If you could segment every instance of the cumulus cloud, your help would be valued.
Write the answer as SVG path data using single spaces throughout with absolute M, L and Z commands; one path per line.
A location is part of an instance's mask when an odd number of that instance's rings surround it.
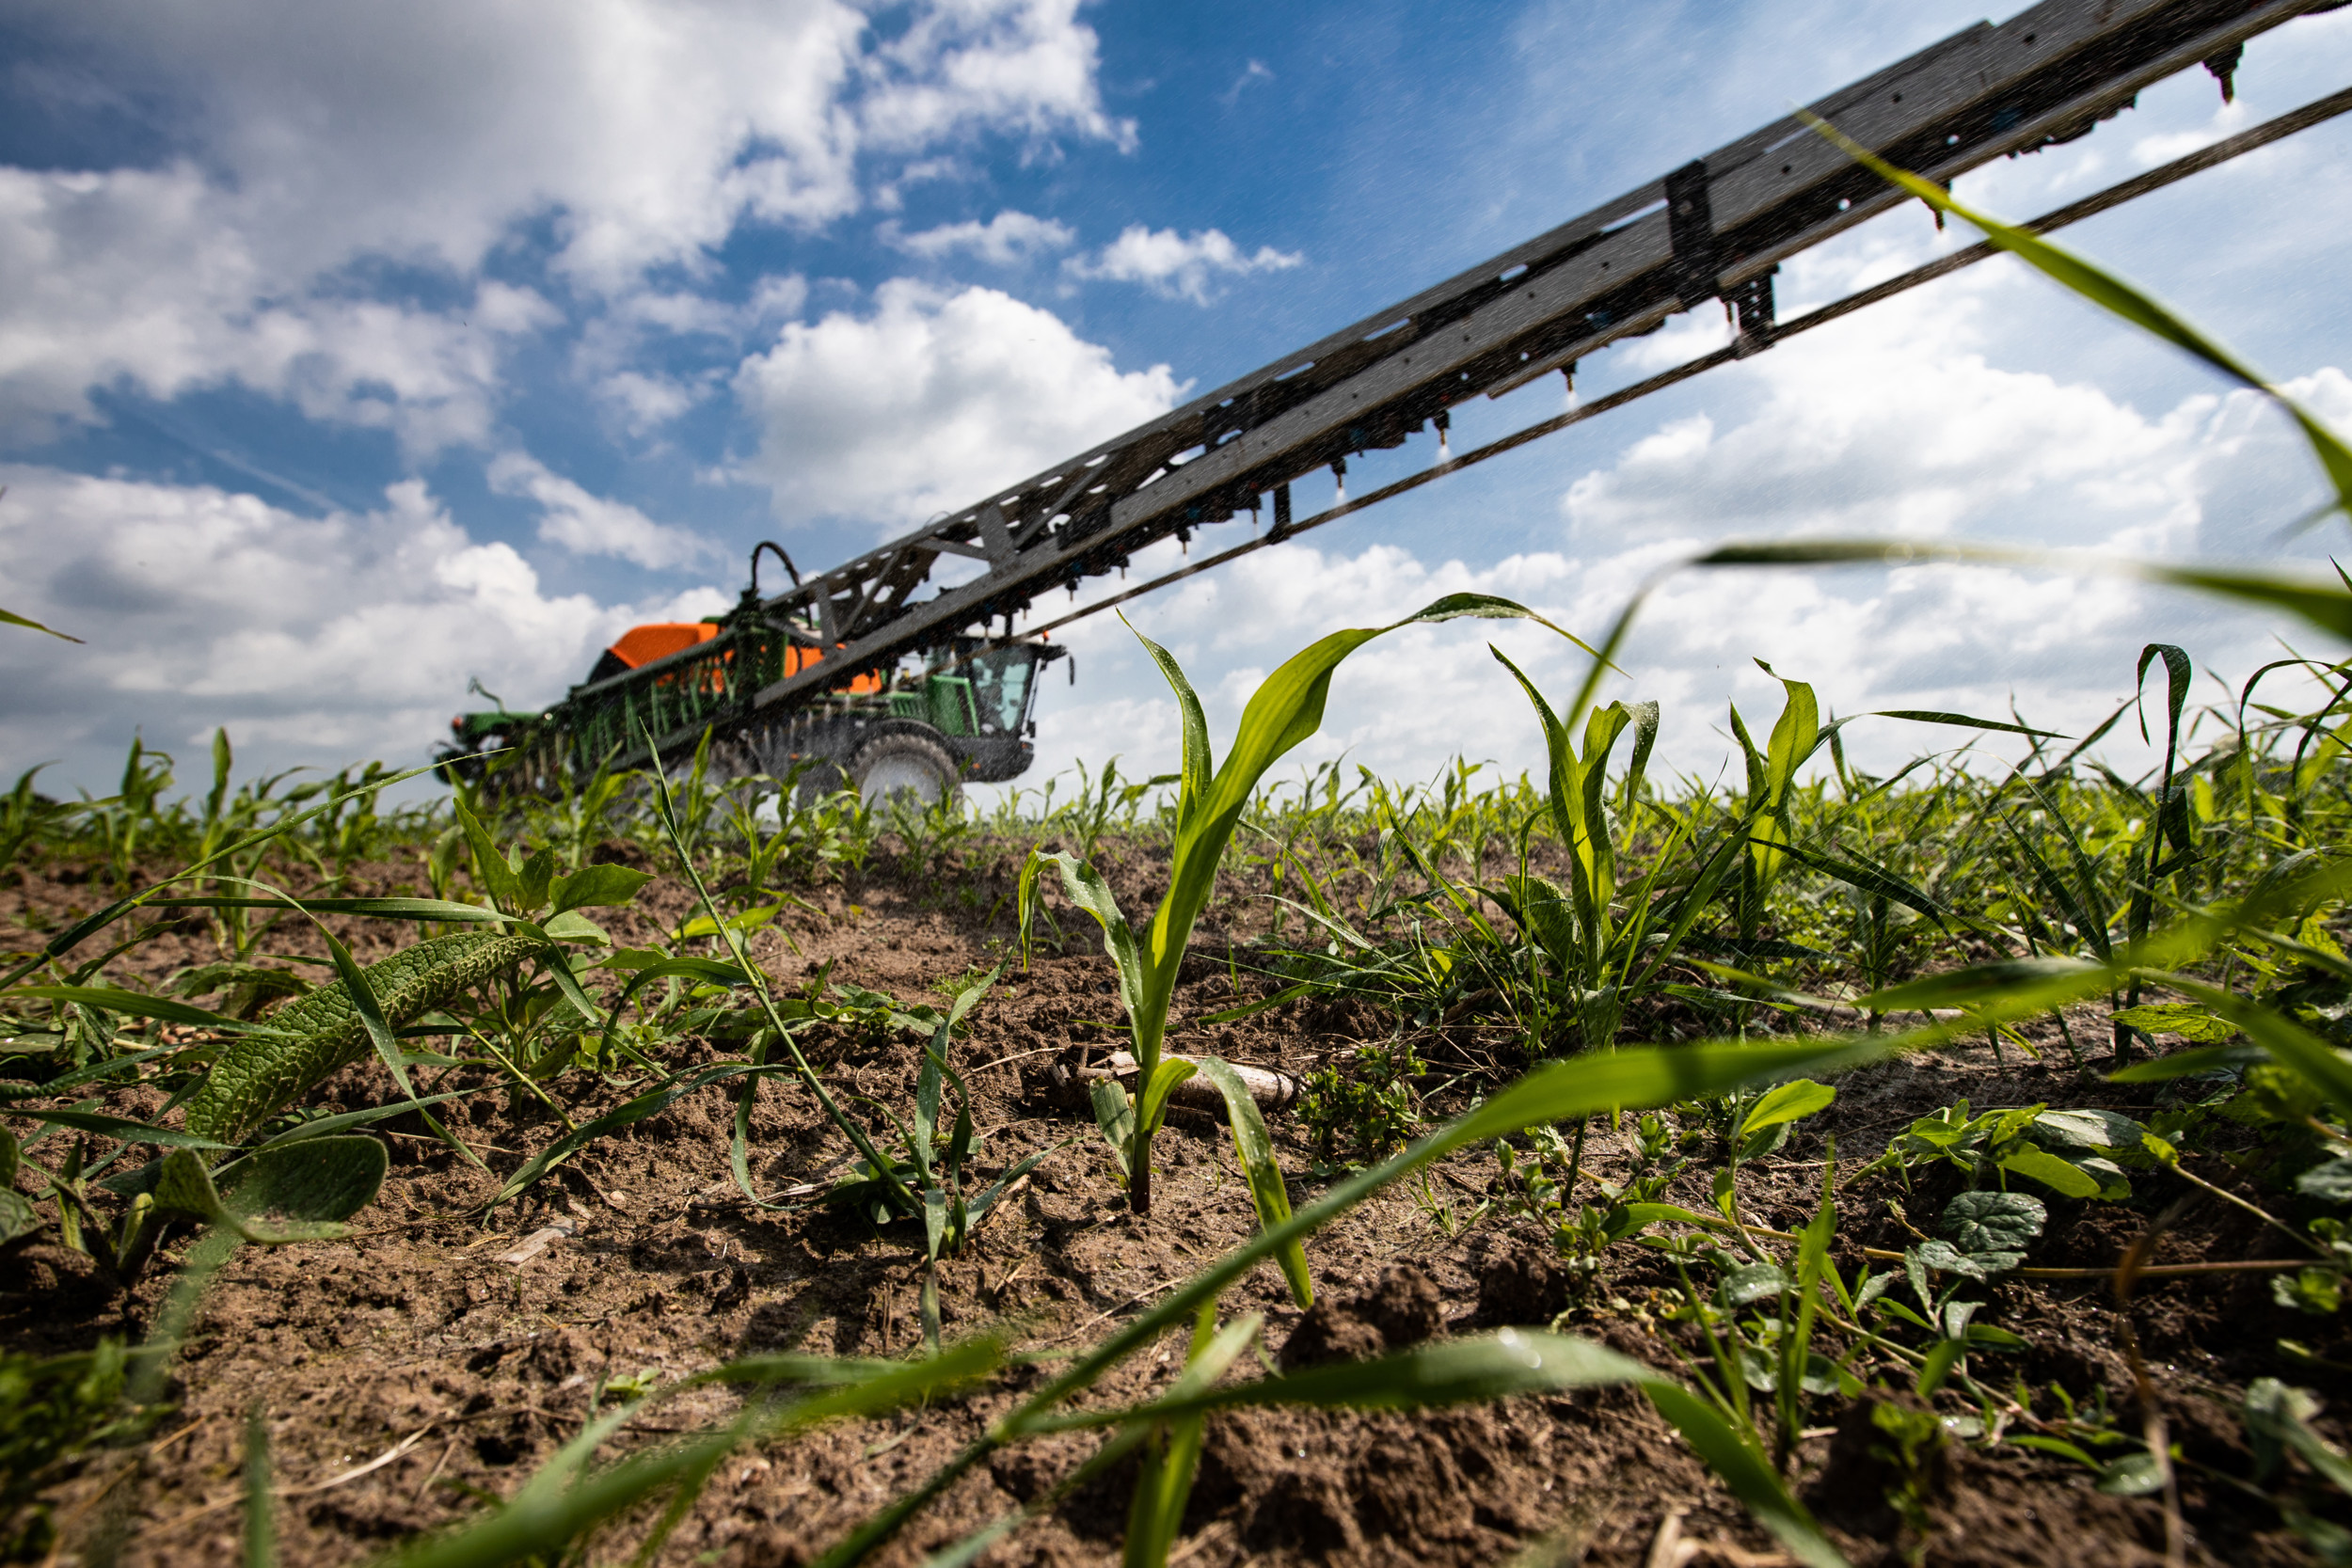
M 379 510 L 306 517 L 218 488 L 135 483 L 21 465 L 0 468 L 0 578 L 10 584 L 10 609 L 89 638 L 85 647 L 27 636 L 0 642 L 0 682 L 11 692 L 0 741 L 16 768 L 61 755 L 66 777 L 98 778 L 135 725 L 163 749 L 192 746 L 217 725 L 229 726 L 244 758 L 273 766 L 378 756 L 393 762 L 421 763 L 478 674 L 513 705 L 543 705 L 586 673 L 597 649 L 636 620 L 698 617 L 726 608 L 726 595 L 706 587 L 626 607 L 544 592 L 531 565 L 506 544 L 475 542 L 419 480 L 391 484 Z
M 910 234 L 900 234 L 894 225 L 884 225 L 883 237 L 896 247 L 927 259 L 937 260 L 962 251 L 998 266 L 1012 265 L 1043 252 L 1065 249 L 1076 240 L 1074 231 L 1062 223 L 1007 209 L 985 224 L 973 219 Z
M 707 271 L 711 252 L 744 224 L 823 225 L 859 207 L 861 160 L 893 158 L 992 130 L 1041 145 L 1058 135 L 1127 142 L 1132 130 L 1104 113 L 1095 85 L 1096 40 L 1069 0 L 947 0 L 917 6 L 896 35 L 877 40 L 866 9 L 839 0 L 718 0 L 684 8 L 640 0 L 533 0 L 491 8 L 448 0 L 358 11 L 230 0 L 198 8 L 83 0 L 22 8 L 18 21 L 74 69 L 100 73 L 155 103 L 183 158 L 158 167 L 0 173 L 0 420 L 19 437 L 42 421 L 89 420 L 88 388 L 119 380 L 158 398 L 232 381 L 295 402 L 310 417 L 395 427 L 415 449 L 482 437 L 496 389 L 500 339 L 546 319 L 485 286 L 471 309 L 368 304 L 345 287 L 354 268 L 421 268 L 469 290 L 493 250 L 518 238 L 553 237 L 556 277 L 586 296 L 627 294 L 653 268 Z
M 773 347 L 742 362 L 734 381 L 736 396 L 759 427 L 759 449 L 742 472 L 771 486 L 777 514 L 787 521 L 845 515 L 899 528 L 960 506 L 1169 408 L 1183 390 L 1167 365 L 1120 372 L 1104 347 L 1080 340 L 1058 317 L 996 291 L 975 287 L 950 293 L 904 277 L 882 285 L 870 314 L 829 313 L 817 323 L 788 323 Z
M 1172 229 L 1156 230 L 1136 224 L 1125 229 L 1116 241 L 1090 256 L 1073 257 L 1065 262 L 1065 270 L 1075 278 L 1139 283 L 1163 297 L 1183 297 L 1203 305 L 1209 303 L 1215 277 L 1289 269 L 1303 264 L 1304 256 L 1263 246 L 1253 255 L 1245 254 L 1221 230 L 1210 229 L 1184 237 Z
M 234 382 L 291 402 L 310 417 L 393 431 L 413 452 L 481 437 L 490 420 L 504 344 L 558 319 L 538 293 L 488 279 L 474 285 L 469 307 L 446 313 L 332 293 L 282 294 L 252 241 L 221 214 L 221 195 L 190 165 L 153 170 L 34 172 L 0 166 L 0 272 L 11 280 L 0 293 L 0 437 L 38 441 L 65 421 L 93 421 L 92 388 L 123 383 L 159 400 Z
M 487 468 L 487 483 L 496 494 L 527 497 L 542 509 L 537 536 L 580 554 L 613 556 L 651 569 L 683 568 L 718 555 L 714 544 L 689 530 L 657 523 L 636 508 L 596 496 L 526 454 L 511 451 L 497 457 Z

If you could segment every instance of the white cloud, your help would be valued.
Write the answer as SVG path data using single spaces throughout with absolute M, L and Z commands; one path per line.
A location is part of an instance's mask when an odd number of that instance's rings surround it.
M 718 555 L 711 542 L 685 529 L 657 523 L 636 508 L 596 496 L 524 453 L 510 451 L 498 456 L 486 469 L 489 487 L 498 494 L 528 497 L 543 510 L 537 537 L 580 554 L 614 556 L 651 569 L 683 568 Z
M 787 324 L 773 349 L 744 360 L 735 379 L 736 395 L 761 430 L 759 450 L 743 472 L 772 486 L 777 515 L 788 522 L 834 515 L 859 516 L 898 528 L 971 502 L 1109 436 L 1167 411 L 1183 390 L 1166 364 L 1122 373 L 1104 347 L 1079 340 L 1058 317 L 996 291 L 975 287 L 951 294 L 904 277 L 882 285 L 869 316 L 833 312 L 813 324 Z
M 1044 219 L 1013 210 L 1004 210 L 985 224 L 973 219 L 911 234 L 899 234 L 894 223 L 882 227 L 884 240 L 906 252 L 935 261 L 961 250 L 997 266 L 1011 265 L 1043 252 L 1066 248 L 1075 241 L 1075 231 L 1057 220 Z
M 861 130 L 875 146 L 914 150 L 979 127 L 1021 131 L 1039 143 L 1061 132 L 1111 142 L 1126 151 L 1136 145 L 1134 121 L 1111 118 L 1102 107 L 1096 82 L 1100 55 L 1096 35 L 1075 20 L 1082 0 L 944 0 L 920 8 L 903 34 L 866 58 L 863 71 L 872 86 L 859 105 Z
M 418 268 L 469 289 L 493 250 L 515 240 L 552 234 L 555 274 L 589 294 L 627 294 L 652 267 L 707 273 L 713 250 L 744 224 L 822 225 L 858 209 L 861 160 L 900 156 L 994 130 L 1041 149 L 1061 135 L 1126 143 L 1132 130 L 1104 114 L 1095 84 L 1096 40 L 1069 0 L 939 0 L 917 6 L 898 35 L 873 42 L 867 10 L 841 0 L 718 0 L 680 7 L 642 0 L 529 0 L 489 8 L 451 0 L 358 10 L 242 0 L 161 8 L 143 0 L 79 0 L 22 8 L 18 21 L 60 56 L 158 104 L 182 159 L 163 166 L 56 173 L 0 167 L 0 415 L 10 436 L 91 416 L 87 388 L 119 380 L 157 397 L 233 381 L 294 401 L 310 417 L 395 427 L 414 449 L 483 437 L 497 387 L 499 340 L 546 319 L 489 291 L 469 310 L 372 305 L 347 297 L 352 268 Z
M 1209 303 L 1212 277 L 1291 269 L 1303 263 L 1304 256 L 1263 246 L 1253 255 L 1245 255 L 1222 230 L 1212 229 L 1183 236 L 1173 230 L 1152 230 L 1139 224 L 1125 229 L 1116 241 L 1090 257 L 1073 257 L 1064 265 L 1072 277 L 1088 279 L 1136 282 L 1166 297 L 1184 297 L 1203 305 Z
M 483 280 L 463 310 L 436 312 L 332 293 L 278 294 L 253 245 L 219 211 L 224 198 L 189 165 L 158 170 L 41 174 L 0 166 L 0 435 L 19 440 L 41 439 L 62 420 L 93 420 L 88 390 L 120 381 L 159 399 L 233 382 L 291 401 L 310 417 L 392 430 L 413 452 L 483 436 L 494 401 L 500 355 L 505 341 L 550 325 L 556 313 L 536 292 Z
M 1227 107 L 1232 107 L 1248 88 L 1260 84 L 1269 84 L 1276 80 L 1276 73 L 1261 60 L 1251 57 L 1226 91 L 1219 95 L 1219 102 Z
M 0 579 L 9 583 L 9 608 L 88 639 L 83 647 L 28 635 L 0 642 L 0 683 L 11 693 L 0 743 L 14 768 L 62 754 L 61 776 L 98 780 L 135 725 L 163 749 L 193 747 L 217 724 L 230 726 L 244 767 L 338 766 L 362 756 L 421 763 L 477 674 L 513 705 L 544 705 L 586 673 L 597 649 L 635 621 L 699 616 L 726 608 L 726 596 L 705 587 L 628 607 L 544 593 L 532 569 L 510 546 L 474 542 L 418 480 L 390 485 L 379 510 L 309 518 L 211 487 L 133 483 L 20 465 L 0 469 Z

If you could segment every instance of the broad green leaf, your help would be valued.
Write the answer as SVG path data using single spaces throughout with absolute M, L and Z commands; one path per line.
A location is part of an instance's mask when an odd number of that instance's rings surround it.
M 1852 1004 L 1858 1009 L 1880 1013 L 1966 1007 L 2003 1020 L 2029 1015 L 2107 990 L 2118 976 L 2108 966 L 2066 958 L 2000 959 L 1926 976 L 1875 991 Z
M 1186 830 L 1207 792 L 1215 766 L 1202 705 L 1177 660 L 1163 647 L 1129 626 L 1159 669 L 1178 701 L 1181 721 L 1181 753 L 1177 827 L 1179 834 Z
M 555 877 L 550 884 L 553 916 L 580 908 L 627 906 L 645 883 L 653 879 L 653 874 L 615 864 L 592 864 L 568 877 Z
M 2003 1169 L 2036 1180 L 2067 1197 L 2090 1197 L 2099 1196 L 2103 1190 L 2103 1183 L 2069 1162 L 2037 1148 L 2026 1146 L 2011 1150 L 2002 1156 L 1999 1163 Z
M 2261 1447 L 2291 1449 L 2341 1493 L 2352 1495 L 2352 1463 L 2311 1427 L 2311 1418 L 2319 1413 L 2320 1403 L 2306 1390 L 2290 1386 L 2274 1378 L 2262 1377 L 2249 1386 L 2243 1402 L 2248 1430 Z
M 612 946 L 612 939 L 601 927 L 576 911 L 566 911 L 551 916 L 540 928 L 549 939 L 560 942 L 583 942 L 601 946 Z
M 343 1222 L 373 1200 L 389 1167 L 386 1147 L 373 1137 L 330 1136 L 260 1150 L 214 1174 L 191 1151 L 175 1150 L 167 1156 L 153 1195 L 159 1209 L 191 1214 L 228 1227 L 248 1241 L 267 1244 L 332 1238 L 344 1233 Z
M 2009 1192 L 1979 1191 L 1959 1194 L 1946 1205 L 1940 1224 L 1944 1233 L 1964 1252 L 2021 1251 L 2042 1233 L 2048 1213 L 2044 1205 L 2031 1195 Z
M 1225 1101 L 1236 1153 L 1244 1170 L 1262 1226 L 1271 1230 L 1290 1219 L 1292 1212 L 1284 1180 L 1262 1113 L 1252 1093 L 1227 1063 L 1214 1056 L 1196 1058 L 1200 1072 L 1217 1087 Z M 1294 1242 L 1277 1255 L 1295 1304 L 1302 1310 L 1312 1307 L 1314 1297 L 1311 1278 L 1301 1243 Z
M 2102 1466 L 2094 1484 L 2094 1490 L 2108 1496 L 2126 1497 L 2153 1496 L 2164 1489 L 2164 1467 L 2155 1455 L 2146 1449 L 2117 1458 Z
M 2304 1171 L 2296 1178 L 2295 1184 L 2296 1192 L 2328 1203 L 2341 1205 L 2352 1201 L 2352 1156 L 2339 1156 Z
M 1780 1085 L 1765 1094 L 1751 1107 L 1735 1138 L 1743 1138 L 1751 1133 L 1817 1114 L 1833 1103 L 1837 1093 L 1833 1086 L 1804 1078 Z
M 1049 864 L 1058 872 L 1065 896 L 1092 917 L 1102 929 L 1104 950 L 1114 962 L 1122 1000 L 1136 1036 L 1137 1061 L 1144 1061 L 1139 1021 L 1146 984 L 1144 965 L 1132 930 L 1107 883 L 1090 865 L 1064 853 L 1034 850 L 1023 867 L 1017 894 L 1020 926 L 1025 953 L 1029 946 L 1032 918 L 1041 906 L 1040 873 Z
M 1778 1265 L 1767 1261 L 1744 1265 L 1726 1274 L 1719 1288 L 1724 1305 L 1735 1311 L 1765 1299 L 1780 1295 L 1788 1289 L 1788 1277 Z
M 2198 1043 L 2217 1043 L 2233 1037 L 2238 1032 L 2235 1026 L 2200 1007 L 2183 1004 L 2153 1004 L 2116 1010 L 2112 1021 L 2153 1034 L 2170 1034 Z

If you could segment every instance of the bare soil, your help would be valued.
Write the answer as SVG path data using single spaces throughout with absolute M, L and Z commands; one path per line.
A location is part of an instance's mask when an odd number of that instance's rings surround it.
M 360 1561 L 505 1497 L 580 1427 L 604 1379 L 651 1374 L 669 1382 L 746 1353 L 903 1355 L 919 1347 L 919 1254 L 907 1238 L 832 1210 L 747 1202 L 727 1170 L 731 1103 L 716 1087 L 588 1148 L 517 1203 L 484 1213 L 500 1180 L 559 1131 L 536 1101 L 485 1093 L 451 1124 L 489 1167 L 485 1174 L 405 1120 L 385 1123 L 392 1177 L 344 1241 L 238 1253 L 217 1278 L 177 1370 L 178 1411 L 136 1450 L 98 1454 L 53 1490 L 64 1562 L 239 1563 L 246 1417 L 262 1410 L 275 1446 L 283 1561 Z M 944 1001 L 937 983 L 1014 958 L 957 1046 L 993 1172 L 1047 1145 L 1055 1150 L 941 1274 L 947 1334 L 1004 1324 L 1026 1350 L 1066 1351 L 1096 1339 L 1254 1228 L 1247 1193 L 1221 1126 L 1180 1113 L 1163 1142 L 1152 1217 L 1132 1217 L 1089 1121 L 1043 1094 L 1041 1069 L 1122 1040 L 1110 965 L 1078 916 L 1024 974 L 1009 944 L 1009 874 L 1002 864 L 953 879 L 878 874 L 818 890 L 759 939 L 755 954 L 786 988 L 818 972 L 912 1000 Z M 1788 1560 L 1638 1395 L 1604 1391 L 1411 1416 L 1279 1410 L 1216 1418 L 1175 1560 L 1202 1568 L 1249 1563 L 1750 1564 Z M 2249 1380 L 2281 1374 L 2340 1405 L 2352 1392 L 2344 1326 L 2275 1307 L 2267 1274 L 2146 1279 L 2124 1308 L 2102 1281 L 2006 1280 L 1979 1318 L 2025 1337 L 2024 1352 L 1975 1357 L 1979 1379 L 2105 1397 L 2131 1432 L 2145 1418 L 2124 1346 L 2127 1314 L 2181 1465 L 2182 1558 L 2194 1563 L 2309 1561 L 2270 1505 L 2232 1484 L 2254 1470 L 2235 1409 Z M 1479 1206 L 1498 1170 L 1488 1152 L 1464 1152 L 1420 1192 L 1387 1192 L 1308 1243 L 1321 1301 L 1303 1320 L 1269 1265 L 1228 1295 L 1225 1312 L 1262 1311 L 1270 1356 L 1290 1367 L 1507 1324 L 1561 1324 L 1663 1369 L 1677 1367 L 1671 1272 L 1640 1247 L 1613 1248 L 1603 1279 L 1579 1293 L 1545 1239 Z M 1017 1369 L 989 1392 L 738 1454 L 717 1474 L 662 1557 L 665 1562 L 803 1563 L 947 1458 L 1049 1369 Z M 2005 1445 L 1989 1453 L 1955 1445 L 1932 1479 L 1926 1561 L 1959 1564 L 2163 1562 L 2165 1501 L 2099 1496 L 2071 1462 Z M 1850 1075 L 1836 1105 L 1741 1179 L 1751 1223 L 1798 1226 L 1818 1197 L 1826 1136 L 1849 1169 L 1913 1117 L 1946 1102 L 2102 1104 L 2146 1117 L 2155 1091 L 2079 1079 L 2053 1032 L 2038 1062 L 1954 1050 Z M 2238 1209 L 2163 1174 L 2140 1174 L 2132 1204 L 2058 1202 L 2028 1266 L 2106 1268 L 2165 1211 L 2155 1262 L 2281 1258 L 2292 1244 Z M 1236 1002 L 1226 957 L 1245 929 L 1203 928 L 1178 999 L 1170 1046 L 1299 1073 L 1394 1027 L 1369 1006 L 1300 1004 L 1214 1027 L 1187 1022 Z M 144 1332 L 170 1279 L 167 1266 L 127 1293 L 50 1239 L 0 1259 L 0 1345 L 47 1354 Z M 1865 1404 L 1824 1401 L 1796 1479 L 1855 1563 L 1904 1560 Z M 1006 1450 L 951 1488 L 884 1557 L 909 1564 L 1049 1489 L 1093 1448 L 1074 1434 Z M 763 1196 L 827 1176 L 846 1152 L 804 1089 L 778 1078 L 758 1094 L 752 1172 Z M 993 1550 L 991 1563 L 1101 1563 L 1119 1557 L 1127 1484 L 1114 1475 Z M 1839 1193 L 1840 1247 L 1902 1246 L 1959 1186 L 1958 1172 L 1852 1182 Z M 1507 1034 L 1465 1024 L 1422 1036 L 1428 1116 L 1448 1115 L 1518 1065 Z M 817 1031 L 808 1044 L 836 1089 L 901 1107 L 913 1098 L 915 1042 Z M 0 946 L 29 946 L 25 917 L 46 927 L 100 897 L 70 869 L 0 894 Z M 606 1450 L 625 1452 L 731 1414 L 736 1396 L 711 1388 L 657 1407 Z M 116 972 L 151 978 L 213 955 L 199 925 L 141 948 Z M 1139 1398 L 1170 1378 L 1184 1353 L 1175 1338 L 1116 1372 L 1093 1398 Z M 664 881 L 612 927 L 638 941 L 686 912 L 686 890 Z M 1107 856 L 1127 908 L 1145 909 L 1165 867 L 1145 851 Z M 1274 1133 L 1296 1199 L 1321 1186 L 1295 1119 L 1278 1115 Z M 628 1098 L 629 1085 L 572 1072 L 556 1083 L 580 1120 Z M 319 1101 L 358 1107 L 391 1093 L 373 1063 L 330 1081 Z M 1597 1126 L 1586 1160 L 1606 1174 L 1625 1168 L 1624 1135 Z M 2199 1173 L 2259 1205 L 2283 1202 L 2206 1156 Z M 396 927 L 347 922 L 363 961 L 405 938 Z M 386 891 L 422 880 L 414 865 L 381 866 L 364 879 Z M 1255 908 L 1240 881 L 1214 908 L 1240 920 Z M 118 1095 L 119 1114 L 157 1114 L 158 1094 Z M 2301 1339 L 2319 1362 L 2284 1367 L 2279 1338 Z M 315 950 L 306 932 L 283 928 L 278 951 Z M 688 1040 L 675 1067 L 722 1053 Z

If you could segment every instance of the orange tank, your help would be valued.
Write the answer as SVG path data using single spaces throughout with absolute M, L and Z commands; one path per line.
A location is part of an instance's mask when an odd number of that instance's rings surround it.
M 629 629 L 611 646 L 610 653 L 628 668 L 633 669 L 708 641 L 717 634 L 719 627 L 707 623 L 669 623 L 638 626 Z
M 611 646 L 591 678 L 600 680 L 711 641 L 720 629 L 718 626 L 706 622 L 652 624 L 632 627 Z M 787 677 L 821 660 L 823 654 L 818 650 L 796 644 L 784 650 L 784 673 Z M 864 694 L 877 693 L 884 688 L 882 678 L 871 673 L 855 677 L 847 688 L 850 692 Z

